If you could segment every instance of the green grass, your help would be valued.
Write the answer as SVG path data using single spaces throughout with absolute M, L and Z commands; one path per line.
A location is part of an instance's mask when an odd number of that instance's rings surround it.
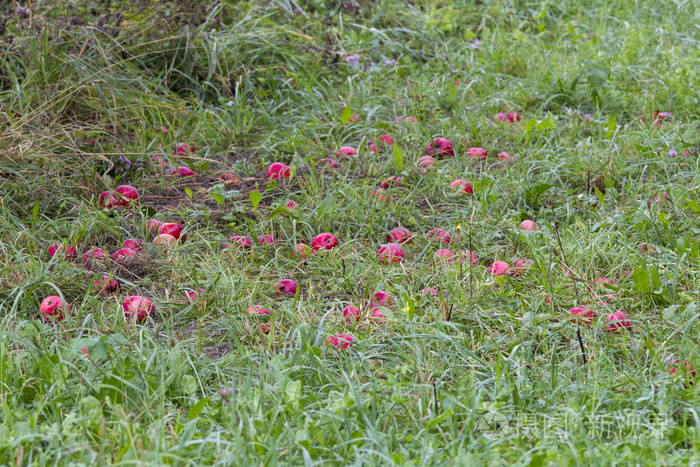
M 687 371 L 669 374 L 668 362 L 683 359 L 699 370 L 700 210 L 700 38 L 700 10 L 694 2 L 629 1 L 368 1 L 274 0 L 270 2 L 118 2 L 33 0 L 30 11 L 3 4 L 5 30 L 0 37 L 0 464 L 347 465 L 683 465 L 700 463 L 700 383 Z M 51 241 L 75 243 L 79 255 L 96 246 L 113 253 L 130 236 L 147 242 L 141 257 L 125 265 L 112 260 L 100 272 L 46 253 Z M 452 233 L 450 249 L 475 251 L 479 265 L 437 264 L 427 232 L 438 226 Z M 375 257 L 388 229 L 405 226 L 416 235 L 400 265 L 382 265 Z M 162 251 L 153 246 L 145 224 L 148 218 L 185 224 L 187 241 Z M 138 187 L 142 201 L 133 207 L 103 211 L 96 206 L 99 193 L 125 183 Z M 452 140 L 457 153 L 422 175 L 416 163 L 436 135 Z M 153 301 L 157 310 L 143 325 L 125 320 L 121 303 L 126 296 L 139 294 Z M 65 319 L 53 325 L 40 320 L 39 303 L 47 295 L 61 295 L 70 307 Z M 293 255 L 297 243 L 309 244 L 321 231 L 336 234 L 340 244 L 329 254 Z M 229 236 L 268 234 L 275 236 L 274 247 L 224 251 Z M 370 300 L 380 288 L 394 298 L 383 323 L 369 322 Z M 523 275 L 494 277 L 488 273 L 493 261 L 533 260 Z M 360 156 L 331 171 L 323 162 L 345 144 L 361 148 Z M 276 160 L 290 165 L 295 173 L 287 183 L 268 182 L 265 169 Z M 605 333 L 605 317 L 620 309 L 631 318 L 631 331 Z M 152 161 L 156 154 L 173 166 L 190 165 L 198 176 L 173 179 Z M 97 294 L 91 283 L 107 272 L 121 282 L 119 293 Z M 363 148 L 388 132 L 399 148 L 372 155 Z M 589 305 L 599 316 L 589 324 L 572 322 L 569 308 Z M 353 347 L 339 353 L 325 339 L 339 332 L 354 336 Z M 299 283 L 296 297 L 275 296 L 275 283 L 287 277 Z M 404 184 L 384 190 L 385 202 L 370 194 L 391 175 L 403 175 Z M 474 185 L 474 196 L 456 194 L 449 184 L 460 177 Z M 358 324 L 346 325 L 341 311 L 351 304 L 364 314 Z M 466 156 L 468 146 L 486 147 L 490 154 L 484 162 Z M 252 318 L 245 310 L 258 303 L 271 311 L 269 318 Z M 517 124 L 498 121 L 495 114 L 514 111 L 523 117 Z M 172 155 L 178 141 L 194 145 L 194 154 Z M 541 228 L 527 233 L 518 227 L 523 219 L 534 219 Z M 203 297 L 191 304 L 184 292 L 201 288 Z M 242 183 L 224 184 L 222 173 L 234 173 Z M 436 298 L 418 292 L 428 287 L 441 290 Z M 287 199 L 299 203 L 293 212 L 281 207 Z M 513 157 L 507 164 L 495 156 L 504 150 Z M 612 280 L 611 286 L 593 284 L 601 276 Z M 395 121 L 410 114 L 418 123 Z M 671 112 L 659 124 L 656 112 Z

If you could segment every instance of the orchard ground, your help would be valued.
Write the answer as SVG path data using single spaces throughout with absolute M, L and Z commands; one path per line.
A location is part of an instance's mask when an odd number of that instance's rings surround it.
M 699 187 L 700 9 L 690 1 L 330 1 L 118 2 L 38 0 L 0 5 L 0 446 L 0 464 L 346 465 L 607 464 L 676 465 L 700 461 L 699 367 L 700 211 Z M 125 184 L 139 190 L 138 203 L 99 208 L 99 194 Z M 143 296 L 154 304 L 146 319 L 137 323 L 135 307 L 126 317 L 121 303 L 131 296 Z M 182 224 L 184 241 L 149 231 L 148 219 Z M 85 268 L 80 258 L 91 248 L 102 248 L 110 257 Z M 315 237 L 324 232 L 337 237 L 337 246 L 311 249 Z M 111 258 L 131 238 L 140 251 Z M 53 242 L 76 246 L 74 260 L 55 247 Z M 391 229 L 399 246 L 381 249 Z

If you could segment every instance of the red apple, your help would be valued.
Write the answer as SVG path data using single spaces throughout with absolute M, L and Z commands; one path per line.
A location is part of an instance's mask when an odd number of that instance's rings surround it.
M 693 386 L 696 373 L 694 369 L 690 363 L 686 360 L 673 359 L 667 363 L 667 372 L 672 375 L 674 375 L 678 373 L 682 374 L 683 378 L 689 385 Z M 684 381 L 682 384 L 685 389 L 689 389 L 688 388 Z
M 128 247 L 124 247 L 116 251 L 111 257 L 116 261 L 126 261 L 131 259 L 136 256 L 136 251 Z
M 295 252 L 292 253 L 292 256 L 297 256 L 297 254 L 300 258 L 304 258 L 312 251 L 309 246 L 303 243 L 297 243 L 295 247 Z
M 56 296 L 47 296 L 42 301 L 39 308 L 44 322 L 59 321 L 64 320 L 64 310 L 68 312 L 68 305 L 62 301 L 60 297 Z
M 426 172 L 427 170 L 435 165 L 435 161 L 434 157 L 430 156 L 423 156 L 418 159 L 418 164 L 420 168 L 421 168 L 423 172 Z
M 404 252 L 402 248 L 399 244 L 395 243 L 389 243 L 380 247 L 377 253 L 377 257 L 382 264 L 397 263 L 402 261 L 404 257 Z
M 521 222 L 520 226 L 522 230 L 530 231 L 535 230 L 539 227 L 539 225 L 533 221 L 528 219 Z
M 48 254 L 51 259 L 57 253 L 63 252 L 66 259 L 73 260 L 76 256 L 76 249 L 74 245 L 69 245 L 64 249 L 63 244 L 54 242 L 49 245 Z
M 451 241 L 451 234 L 445 230 L 438 228 L 430 230 L 427 235 L 429 239 L 434 239 L 443 243 L 449 244 Z
M 428 156 L 439 157 L 455 157 L 454 148 L 452 142 L 445 138 L 437 137 L 432 140 L 427 146 L 424 153 Z
M 379 139 L 379 141 L 385 145 L 390 146 L 392 146 L 394 144 L 394 140 L 390 135 L 385 133 Z
M 354 321 L 358 321 L 360 317 L 360 313 L 359 309 L 356 308 L 350 305 L 346 306 L 343 310 L 343 314 L 345 321 L 349 324 L 353 322 Z
M 244 249 L 248 249 L 252 248 L 253 244 L 250 238 L 246 236 L 240 235 L 235 235 L 229 238 L 229 240 L 235 244 L 234 246 L 238 246 L 240 248 Z
M 412 239 L 412 233 L 407 229 L 403 227 L 397 227 L 389 231 L 389 232 L 386 236 L 386 241 L 390 243 L 411 243 Z
M 98 248 L 90 249 L 90 250 L 84 254 L 82 259 L 84 266 L 89 269 L 96 267 L 105 263 L 109 260 L 109 255 L 102 249 Z
M 335 169 L 340 167 L 340 165 L 337 160 L 330 158 L 322 158 L 324 159 L 320 159 L 320 162 L 325 164 L 329 166 L 330 168 Z
M 147 222 L 147 231 L 152 232 L 159 232 L 160 228 L 161 227 L 163 223 L 155 219 L 149 219 Z
M 99 194 L 98 206 L 102 208 L 112 208 L 120 204 L 119 198 L 109 191 L 105 191 Z
M 180 166 L 176 168 L 175 168 L 170 171 L 170 175 L 187 176 L 193 176 L 196 174 L 195 173 L 190 167 L 186 166 Z
M 491 274 L 496 276 L 500 276 L 506 273 L 506 272 L 509 268 L 509 264 L 503 261 L 494 261 L 490 269 Z
M 375 308 L 381 306 L 387 307 L 393 305 L 393 300 L 385 291 L 379 290 L 373 294 L 374 299 L 370 303 L 371 308 Z
M 183 241 L 186 239 L 186 235 L 182 235 L 183 227 L 182 225 L 175 223 L 163 223 L 159 229 L 159 234 L 168 234 L 172 236 L 176 239 Z
M 275 162 L 270 165 L 267 171 L 267 177 L 271 179 L 288 178 L 290 177 L 290 167 L 286 165 L 279 162 Z
M 138 295 L 129 296 L 123 301 L 122 305 L 125 317 L 128 319 L 135 318 L 137 322 L 142 322 L 147 318 L 154 308 L 153 303 L 148 299 Z
M 349 146 L 343 146 L 341 147 L 340 147 L 336 155 L 337 159 L 346 159 L 350 157 L 357 157 L 358 153 L 357 149 L 353 147 Z
M 321 233 L 314 238 L 312 242 L 312 249 L 317 251 L 322 249 L 329 250 L 333 249 L 338 243 L 337 238 L 333 235 L 329 233 Z
M 347 334 L 338 334 L 334 336 L 327 336 L 327 345 L 335 347 L 339 350 L 344 350 L 352 346 L 354 339 L 353 337 Z
M 382 181 L 379 188 L 386 189 L 393 185 L 400 185 L 403 179 L 401 176 L 391 176 Z
M 472 265 L 479 265 L 479 260 L 477 255 L 469 250 L 460 250 L 457 254 L 458 259 L 457 260 L 458 262 L 463 263 L 467 261 Z
M 488 154 L 487 150 L 479 147 L 470 147 L 467 151 L 467 156 L 477 159 L 486 159 L 488 155 Z
M 254 305 L 249 307 L 248 306 L 247 312 L 252 315 L 257 316 L 265 316 L 270 315 L 270 311 L 260 305 Z
M 580 305 L 570 309 L 568 312 L 576 317 L 571 319 L 571 322 L 575 323 L 579 320 L 586 324 L 590 324 L 597 316 L 595 311 L 591 310 L 586 306 Z
M 460 179 L 456 179 L 451 183 L 451 187 L 454 188 L 458 189 L 463 192 L 470 195 L 474 193 L 474 192 L 473 188 L 471 184 L 469 184 L 467 180 Z
M 102 292 L 106 294 L 112 293 L 118 290 L 119 286 L 118 282 L 107 275 L 103 275 L 100 280 L 94 280 L 93 285 L 97 292 Z
M 137 239 L 133 239 L 129 238 L 129 239 L 125 240 L 123 244 L 124 249 L 125 248 L 129 248 L 135 251 L 139 251 L 143 249 L 144 245 L 143 241 Z
M 203 287 L 198 290 L 200 291 L 190 290 L 185 290 L 185 294 L 187 298 L 191 303 L 197 301 L 200 297 L 200 296 L 204 291 Z
M 624 311 L 618 311 L 611 314 L 606 317 L 606 326 L 605 331 L 611 333 L 616 333 L 621 330 L 631 330 L 631 323 L 628 318 L 628 317 Z
M 122 196 L 118 200 L 118 204 L 124 206 L 128 205 L 132 202 L 137 202 L 139 199 L 139 194 L 136 188 L 130 185 L 121 185 L 116 188 L 117 193 Z
M 270 234 L 263 234 L 265 235 L 261 235 L 258 239 L 259 245 L 263 246 L 266 245 L 274 245 L 275 243 L 273 236 Z
M 452 263 L 456 260 L 454 258 L 454 254 L 451 250 L 447 249 L 438 249 L 434 254 L 433 256 L 439 261 L 448 263 Z
M 173 152 L 174 155 L 178 155 L 183 156 L 195 152 L 195 148 L 191 145 L 186 143 L 180 142 L 181 143 L 176 143 L 175 148 Z
M 155 237 L 152 243 L 157 246 L 162 247 L 166 247 L 176 242 L 178 240 L 173 236 L 169 234 L 165 233 L 164 234 L 160 234 Z
M 275 286 L 277 290 L 276 295 L 283 295 L 281 294 L 292 296 L 296 295 L 297 289 L 297 283 L 293 280 L 289 279 L 285 279 L 280 281 L 281 282 Z
M 533 261 L 529 259 L 525 258 L 526 259 L 517 259 L 514 264 L 509 273 L 512 276 L 517 277 L 526 271 L 529 265 L 533 263 Z

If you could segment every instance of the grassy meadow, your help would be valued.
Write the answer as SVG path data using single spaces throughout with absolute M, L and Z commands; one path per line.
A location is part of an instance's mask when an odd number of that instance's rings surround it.
M 0 3 L 0 465 L 699 465 L 700 457 L 700 319 L 700 6 L 694 1 L 627 0 L 274 0 L 270 1 L 36 0 Z M 160 235 L 155 221 L 184 226 L 179 239 Z M 141 316 L 122 302 L 135 295 L 153 303 Z M 114 190 L 124 184 L 138 189 L 138 202 L 125 202 Z M 338 239 L 332 248 L 318 244 L 322 232 Z M 43 312 L 46 297 L 58 297 L 51 316 Z M 127 238 L 136 246 L 119 257 Z M 97 247 L 106 258 L 83 256 Z

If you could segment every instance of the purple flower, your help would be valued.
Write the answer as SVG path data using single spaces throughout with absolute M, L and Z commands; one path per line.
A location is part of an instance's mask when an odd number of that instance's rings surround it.
M 389 59 L 384 62 L 384 66 L 389 67 L 395 66 L 397 62 L 396 60 L 389 60 Z
M 231 387 L 225 387 L 220 389 L 219 394 L 222 399 L 227 400 L 229 399 L 231 395 L 235 393 L 235 388 Z
M 478 39 L 474 41 L 469 45 L 470 50 L 471 49 L 475 49 L 481 46 L 482 43 L 480 39 L 479 41 Z
M 351 65 L 354 66 L 358 66 L 359 64 L 360 55 L 354 54 L 346 57 L 345 56 L 345 61 Z
M 585 115 L 584 113 L 584 118 L 588 119 L 586 120 L 592 121 L 593 119 L 591 115 L 591 114 L 586 113 Z
M 672 156 L 677 156 L 677 152 L 674 150 L 672 149 L 668 151 L 668 155 L 674 157 Z
M 131 166 L 131 160 L 126 157 L 122 155 L 120 155 L 118 159 L 118 162 L 123 165 L 126 169 L 129 169 Z

